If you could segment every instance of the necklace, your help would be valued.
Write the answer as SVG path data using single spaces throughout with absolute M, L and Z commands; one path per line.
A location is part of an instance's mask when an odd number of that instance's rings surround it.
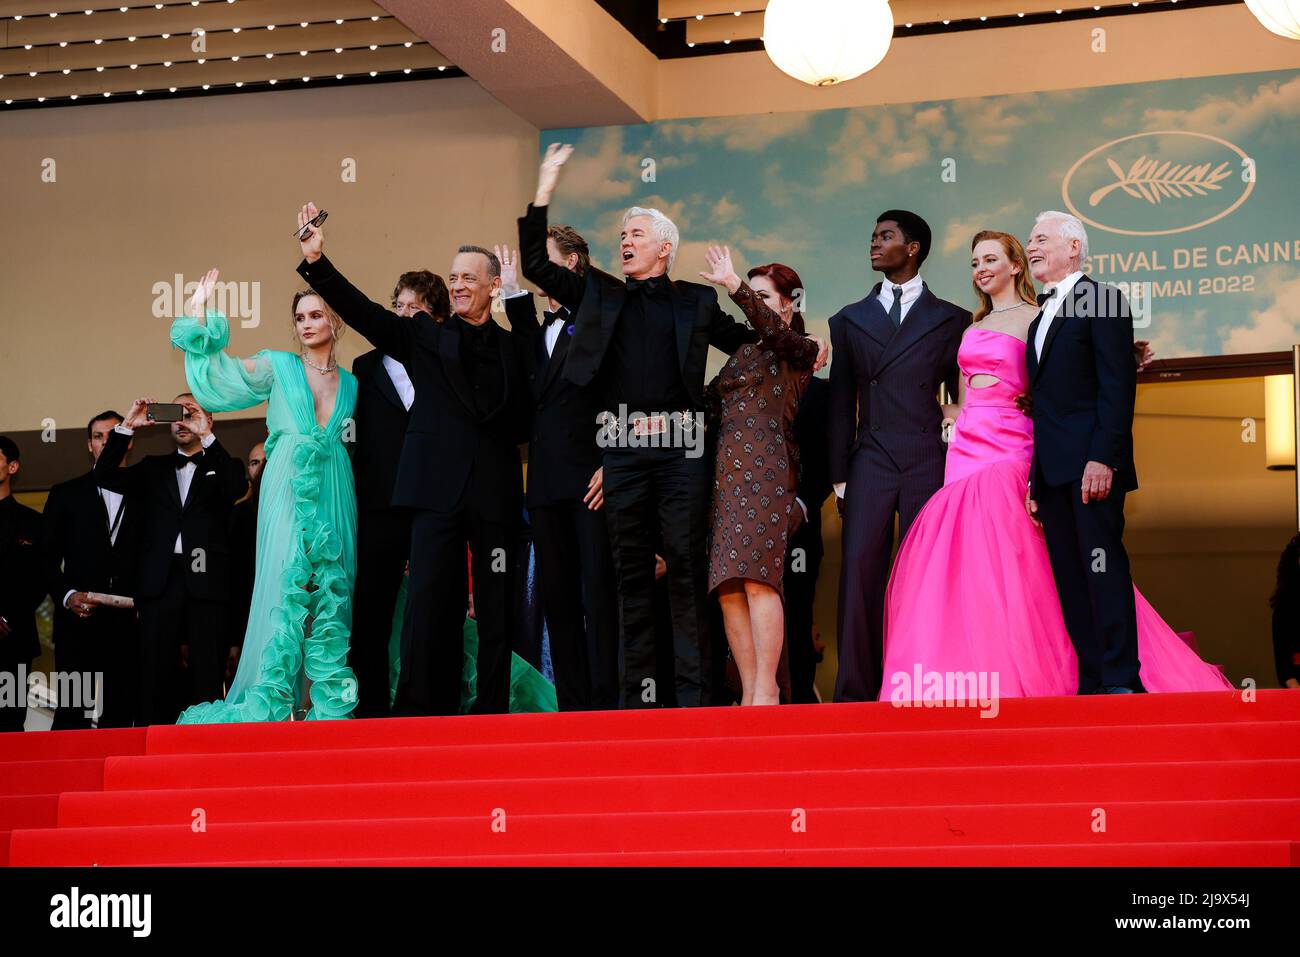
M 301 353 L 301 358 L 305 365 L 306 365 L 323 375 L 327 375 L 337 368 L 337 363 L 332 354 L 328 364 L 324 367 L 318 366 L 309 359 L 305 348 Z
M 1018 302 L 1011 305 L 997 308 L 991 308 L 987 314 L 991 314 L 1006 311 L 1023 306 L 1027 305 L 1027 303 L 1022 302 Z

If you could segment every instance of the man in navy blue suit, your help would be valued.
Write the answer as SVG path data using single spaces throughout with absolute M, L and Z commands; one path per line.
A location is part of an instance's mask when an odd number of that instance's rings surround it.
M 838 617 L 839 664 L 834 700 L 842 701 L 876 700 L 882 684 L 883 610 L 897 515 L 900 541 L 925 502 L 942 486 L 946 451 L 937 389 L 946 381 L 951 395 L 957 395 L 957 352 L 971 313 L 934 295 L 918 274 L 931 246 L 931 229 L 922 217 L 905 210 L 889 210 L 879 215 L 870 244 L 871 265 L 885 277 L 863 300 L 847 306 L 829 320 L 833 360 L 830 375 L 830 471 L 843 521 L 843 548 Z
M 1035 443 L 1026 508 L 1042 524 L 1066 626 L 1079 660 L 1079 694 L 1141 692 L 1139 676 L 1135 602 L 1128 557 L 1122 543 L 1125 493 L 1136 489 L 1132 429 L 1136 389 L 1132 316 L 1126 298 L 1115 286 L 1096 282 L 1081 271 L 1088 254 L 1088 237 L 1080 220 L 1066 213 L 1051 211 L 1039 214 L 1025 250 L 1032 275 L 1041 285 L 1040 314 L 1030 326 L 1026 362 L 1030 379 Z

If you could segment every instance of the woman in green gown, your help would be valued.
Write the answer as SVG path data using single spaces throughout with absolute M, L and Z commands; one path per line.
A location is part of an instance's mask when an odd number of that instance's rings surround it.
M 173 321 L 170 341 L 185 352 L 185 370 L 190 390 L 202 407 L 212 412 L 246 409 L 267 401 L 267 461 L 261 481 L 256 538 L 255 582 L 245 638 L 237 672 L 225 700 L 192 706 L 181 715 L 180 724 L 287 720 L 295 709 L 303 674 L 310 682 L 308 719 L 348 718 L 356 703 L 356 679 L 347 664 L 355 570 L 356 508 L 352 471 L 342 436 L 351 426 L 358 381 L 335 362 L 334 344 L 344 325 L 310 289 L 294 296 L 294 330 L 300 353 L 265 349 L 243 359 L 226 355 L 230 328 L 225 316 L 204 310 L 219 275 L 215 269 L 207 273 L 191 301 L 190 315 Z

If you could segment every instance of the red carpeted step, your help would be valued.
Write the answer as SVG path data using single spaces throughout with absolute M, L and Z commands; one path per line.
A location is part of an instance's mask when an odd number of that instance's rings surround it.
M 58 825 L 59 805 L 60 795 L 55 793 L 0 796 L 0 830 L 10 830 L 20 828 L 53 827 Z
M 276 866 L 429 867 L 437 866 L 546 867 L 760 867 L 783 866 L 860 867 L 949 867 L 953 866 L 1082 867 L 1109 866 L 1178 867 L 1295 867 L 1298 844 L 1278 841 L 1255 842 L 1206 842 L 1088 845 L 1089 844 L 897 848 L 841 848 L 790 850 L 664 851 L 630 853 L 593 853 L 443 857 L 349 858 L 275 861 Z M 264 861 L 234 861 L 219 866 L 259 866 Z
M 638 775 L 785 770 L 1052 764 L 1066 754 L 1076 763 L 1112 762 L 1300 759 L 1300 722 L 1224 723 L 966 731 L 935 731 L 699 738 L 668 740 L 571 742 L 287 752 L 109 757 L 105 760 L 104 789 L 179 788 L 202 782 L 209 787 L 558 776 Z
M 131 865 L 258 860 L 338 858 L 344 848 L 371 856 L 409 856 L 652 851 L 992 845 L 1143 843 L 1222 841 L 1300 841 L 1300 799 L 1242 801 L 1132 802 L 921 807 L 817 808 L 746 811 L 540 815 L 482 814 L 474 817 L 377 821 L 214 824 L 197 833 L 188 825 L 17 830 L 11 836 L 11 865 Z
M 571 779 L 551 778 L 218 788 L 188 788 L 64 793 L 59 803 L 58 825 L 62 827 L 189 823 L 196 808 L 203 808 L 208 824 L 264 821 L 316 821 L 457 816 L 487 813 L 496 806 L 524 814 L 626 811 L 710 810 L 732 808 L 848 807 L 892 804 L 937 805 L 959 796 L 964 804 L 1042 803 L 1073 800 L 1105 801 L 1212 800 L 1300 797 L 1300 760 L 853 770 L 657 776 L 590 777 L 575 788 Z
M 101 757 L 87 758 L 24 761 L 0 763 L 0 796 L 33 795 L 75 790 L 98 790 L 102 785 L 105 759 Z
M 148 752 L 153 754 L 370 747 L 381 741 L 387 747 L 450 744 L 622 740 L 686 736 L 724 736 L 732 734 L 795 734 L 954 729 L 980 730 L 990 727 L 1048 727 L 1289 720 L 1300 721 L 1300 697 L 1283 690 L 1257 691 L 1257 701 L 1243 701 L 1241 692 L 1009 699 L 999 700 L 997 717 L 983 718 L 978 708 L 899 708 L 886 703 L 790 706 L 758 709 L 723 708 L 450 717 L 196 726 L 155 726 L 149 730 Z
M 21 761 L 102 757 L 114 754 L 144 754 L 148 728 L 114 728 L 105 729 L 29 732 L 15 732 L 0 734 L 0 764 Z

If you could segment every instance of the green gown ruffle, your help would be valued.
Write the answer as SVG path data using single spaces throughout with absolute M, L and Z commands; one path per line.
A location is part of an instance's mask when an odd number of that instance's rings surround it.
M 311 393 L 300 358 L 292 353 L 265 350 L 252 357 L 254 372 L 223 352 L 229 341 L 229 325 L 223 316 L 210 314 L 205 325 L 192 318 L 178 318 L 171 327 L 171 342 L 185 352 L 186 376 L 196 399 L 209 412 L 244 409 L 269 399 L 267 461 L 259 502 L 257 579 L 278 580 L 278 589 L 255 588 L 244 648 L 257 658 L 244 657 L 227 699 L 193 706 L 180 715 L 181 724 L 287 720 L 294 710 L 303 673 L 310 681 L 308 719 L 348 718 L 356 704 L 356 677 L 347 665 L 355 559 L 356 508 L 350 468 L 341 438 L 342 423 L 352 420 L 357 390 L 355 377 L 341 368 L 334 412 L 325 429 L 316 423 Z

